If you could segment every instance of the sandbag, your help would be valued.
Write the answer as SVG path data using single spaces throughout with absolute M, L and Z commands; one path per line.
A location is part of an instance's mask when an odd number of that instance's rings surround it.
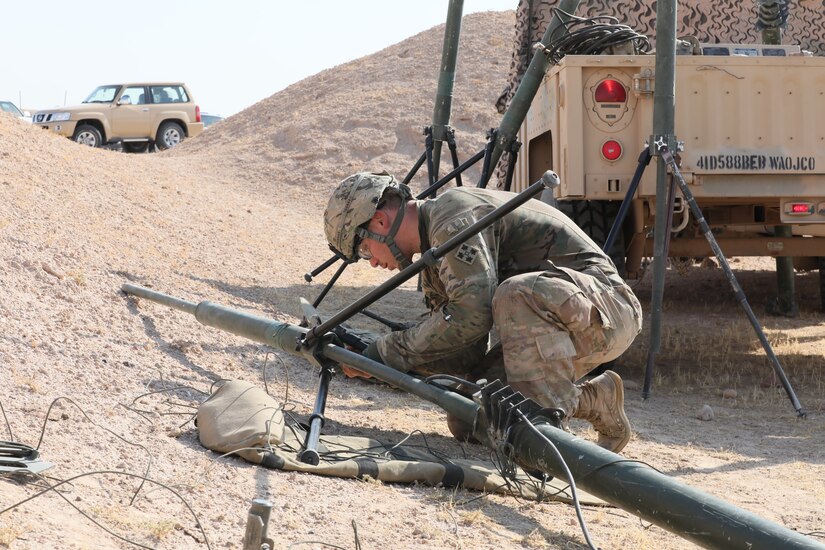
M 283 439 L 285 424 L 282 407 L 264 391 L 247 382 L 241 381 L 228 381 L 218 388 L 198 409 L 196 420 L 200 442 L 204 447 L 222 453 L 232 452 L 253 463 L 261 463 L 269 449 L 280 444 Z

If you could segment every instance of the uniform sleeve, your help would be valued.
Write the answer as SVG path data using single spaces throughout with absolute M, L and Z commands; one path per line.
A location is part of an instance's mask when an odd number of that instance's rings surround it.
M 464 350 L 469 350 L 488 334 L 493 324 L 492 311 L 492 298 L 498 284 L 492 250 L 480 233 L 472 237 L 440 259 L 437 265 L 439 279 L 443 283 L 447 300 L 436 305 L 428 319 L 409 329 L 388 334 L 378 339 L 378 349 L 386 364 L 405 372 L 435 361 L 440 361 L 459 354 Z M 432 241 L 437 244 L 447 240 L 462 227 L 452 224 L 438 231 Z

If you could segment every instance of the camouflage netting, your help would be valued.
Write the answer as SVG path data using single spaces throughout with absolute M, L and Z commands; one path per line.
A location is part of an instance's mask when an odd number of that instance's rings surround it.
M 677 10 L 678 37 L 695 36 L 700 42 L 753 44 L 762 42 L 761 32 L 757 27 L 757 3 L 753 0 L 679 0 Z M 520 0 L 517 10 L 513 52 L 506 87 L 496 102 L 497 109 L 502 113 L 506 110 L 528 65 L 533 53 L 532 45 L 540 41 L 553 15 L 552 10 L 559 2 L 543 0 Z M 787 24 L 783 32 L 783 44 L 798 45 L 818 56 L 825 55 L 825 0 L 795 0 L 788 3 L 788 13 Z M 583 0 L 575 15 L 582 17 L 609 15 L 615 17 L 622 23 L 647 36 L 655 43 L 656 2 L 652 0 Z

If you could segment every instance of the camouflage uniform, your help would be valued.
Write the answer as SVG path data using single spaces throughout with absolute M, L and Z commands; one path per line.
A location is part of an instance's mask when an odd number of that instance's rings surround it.
M 596 244 L 562 212 L 534 199 L 460 245 L 422 273 L 422 284 L 431 316 L 414 327 L 382 336 L 376 344 L 384 363 L 404 372 L 467 374 L 487 353 L 489 332 L 495 327 L 501 340 L 508 383 L 546 406 L 558 406 L 573 414 L 580 393 L 574 382 L 598 365 L 620 356 L 641 329 L 641 307 L 630 289 L 624 283 L 611 261 Z M 512 197 L 509 193 L 485 189 L 455 188 L 432 200 L 419 202 L 419 229 L 423 250 L 441 244 Z

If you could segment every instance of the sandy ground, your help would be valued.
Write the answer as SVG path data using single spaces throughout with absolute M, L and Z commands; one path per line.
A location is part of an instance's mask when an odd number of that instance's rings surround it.
M 135 155 L 88 149 L 0 115 L 0 399 L 5 417 L 0 438 L 38 446 L 43 460 L 53 463 L 47 482 L 71 481 L 38 497 L 45 482 L 5 477 L 0 485 L 0 548 L 240 548 L 250 500 L 263 496 L 275 503 L 269 532 L 279 548 L 549 548 L 582 548 L 585 544 L 571 506 L 439 488 L 373 483 L 271 471 L 201 448 L 190 416 L 218 379 L 240 379 L 263 385 L 301 417 L 311 412 L 318 372 L 305 362 L 198 323 L 191 316 L 143 301 L 136 303 L 119 292 L 130 281 L 192 301 L 209 300 L 277 320 L 298 322 L 298 296 L 314 299 L 332 275 L 331 269 L 307 284 L 302 276 L 328 258 L 320 216 L 330 189 L 351 171 L 385 168 L 403 176 L 423 150 L 421 130 L 430 119 L 443 31 L 437 27 L 375 54 L 323 72 L 287 88 L 168 153 Z M 733 266 L 809 417 L 797 418 L 720 270 L 694 265 L 668 270 L 662 347 L 650 400 L 640 399 L 648 329 L 617 365 L 626 380 L 628 413 L 637 431 L 623 455 L 773 521 L 821 539 L 825 522 L 825 453 L 823 449 L 823 324 L 817 272 L 796 277 L 801 313 L 795 320 L 767 317 L 763 305 L 774 291 L 772 260 L 734 259 Z M 408 435 L 454 456 L 489 457 L 487 450 L 450 439 L 441 409 L 391 388 L 336 377 L 327 404 L 327 433 L 360 434 L 393 443 Z M 484 146 L 484 131 L 498 124 L 493 102 L 505 83 L 514 12 L 475 14 L 465 18 L 453 116 L 462 161 Z M 603 548 L 689 549 L 693 545 L 620 509 L 586 508 L 583 512 L 595 544 Z M 324 311 L 334 312 L 382 281 L 385 275 L 357 265 L 347 271 L 323 303 Z M 395 320 L 411 319 L 421 312 L 420 296 L 409 283 L 372 308 Z M 635 285 L 642 303 L 650 303 L 649 273 Z M 714 410 L 712 421 L 696 418 L 705 404 Z M 584 438 L 593 436 L 581 425 L 572 429 Z

